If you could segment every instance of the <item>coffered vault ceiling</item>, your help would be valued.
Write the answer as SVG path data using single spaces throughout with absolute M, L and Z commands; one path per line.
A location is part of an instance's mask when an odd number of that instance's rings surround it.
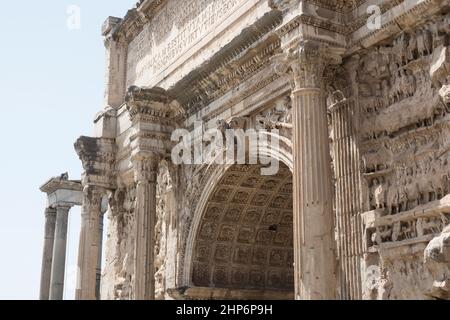
M 193 257 L 194 261 L 193 281 L 196 286 L 255 289 L 292 290 L 294 282 L 293 277 L 293 252 L 292 177 L 288 168 L 282 165 L 278 174 L 274 176 L 260 176 L 260 166 L 236 165 L 230 168 L 214 190 L 207 205 L 197 236 L 197 241 Z

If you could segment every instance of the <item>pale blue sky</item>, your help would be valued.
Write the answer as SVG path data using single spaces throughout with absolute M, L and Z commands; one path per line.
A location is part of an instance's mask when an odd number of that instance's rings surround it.
M 82 167 L 72 145 L 79 135 L 92 135 L 94 115 L 102 108 L 104 85 L 104 49 L 100 31 L 102 23 L 109 15 L 122 17 L 138 0 L 61 0 L 45 1 L 23 0 L 21 1 L 3 1 L 0 10 L 0 73 L 1 115 L 0 136 L 3 140 L 0 162 L 0 276 L 0 299 L 38 299 L 42 249 L 45 197 L 37 188 L 50 177 L 69 170 L 70 178 L 79 179 Z M 76 264 L 77 246 L 79 230 L 79 209 L 71 211 L 68 263 L 69 271 Z M 67 7 L 76 4 L 81 10 L 81 30 L 71 31 L 67 27 Z M 65 298 L 73 297 L 73 285 L 69 285 Z M 70 271 L 67 278 L 73 278 Z

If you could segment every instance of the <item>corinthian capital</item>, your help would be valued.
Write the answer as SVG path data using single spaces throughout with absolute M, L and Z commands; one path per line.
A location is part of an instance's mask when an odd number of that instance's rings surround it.
M 132 121 L 153 118 L 156 122 L 160 119 L 173 119 L 183 113 L 184 111 L 178 103 L 172 99 L 171 99 L 166 90 L 156 87 L 152 88 L 132 86 L 128 90 L 125 99 L 130 116 Z
M 85 185 L 82 192 L 83 198 L 83 205 L 85 208 L 85 210 L 82 210 L 82 214 L 90 214 L 93 212 L 98 212 L 100 215 L 100 210 L 96 210 L 100 208 L 102 202 L 102 198 L 106 195 L 106 189 L 103 188 L 95 185 Z
M 75 149 L 82 163 L 84 170 L 83 185 L 91 184 L 104 187 L 108 189 L 114 189 L 116 184 L 115 173 L 115 167 L 116 145 L 114 139 L 88 137 L 82 136 L 75 143 Z
M 280 73 L 291 72 L 293 90 L 298 90 L 308 88 L 322 88 L 323 74 L 326 66 L 330 64 L 340 64 L 342 56 L 345 50 L 342 48 L 336 48 L 314 41 L 306 40 L 304 41 L 298 41 L 285 52 L 275 57 L 274 62 L 275 72 Z
M 325 66 L 321 47 L 315 43 L 305 42 L 290 50 L 289 54 L 290 64 L 293 74 L 294 87 L 296 90 L 304 88 L 321 88 L 323 73 Z

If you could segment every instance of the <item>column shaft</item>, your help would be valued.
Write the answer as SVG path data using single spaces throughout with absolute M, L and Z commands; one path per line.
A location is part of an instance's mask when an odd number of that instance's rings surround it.
M 101 202 L 103 194 L 102 190 L 93 186 L 86 186 L 83 191 L 82 216 L 78 260 L 78 274 L 76 294 L 76 300 L 96 300 L 96 279 L 98 263 L 100 242 L 100 228 Z
M 139 182 L 137 185 L 137 200 L 136 223 L 135 274 L 135 300 L 153 300 L 155 296 L 154 243 L 154 233 L 156 214 L 156 184 L 153 182 Z
M 136 201 L 135 220 L 135 263 L 134 286 L 134 298 L 137 300 L 154 300 L 155 296 L 155 278 L 154 257 L 155 235 L 156 203 L 156 169 L 158 161 L 156 157 L 149 155 L 138 155 L 133 158 L 133 164 L 135 179 L 137 185 L 136 190 Z
M 53 253 L 54 241 L 56 218 L 56 210 L 51 208 L 47 208 L 45 214 L 45 229 L 44 240 L 43 253 L 41 273 L 40 292 L 40 300 L 48 300 L 50 296 L 50 291 L 51 273 Z
M 336 299 L 334 225 L 332 201 L 332 185 L 326 108 L 324 99 L 319 88 L 303 88 L 293 92 L 292 96 L 293 108 L 293 134 L 294 172 L 293 176 L 294 188 L 294 235 L 296 286 L 296 299 Z M 315 75 L 316 79 L 322 75 Z
M 57 207 L 55 235 L 53 251 L 53 256 L 51 278 L 50 296 L 50 300 L 63 300 L 64 288 L 65 265 L 66 261 L 67 227 L 68 229 L 68 216 L 70 207 Z

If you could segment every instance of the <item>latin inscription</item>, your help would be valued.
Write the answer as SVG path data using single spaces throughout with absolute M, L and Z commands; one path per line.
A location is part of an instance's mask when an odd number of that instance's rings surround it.
M 147 85 L 151 80 L 155 76 L 165 69 L 188 49 L 194 45 L 206 35 L 214 30 L 216 26 L 223 21 L 246 0 L 170 0 L 156 15 L 153 19 L 135 39 L 130 43 L 128 51 L 127 74 L 127 86 L 133 85 Z

